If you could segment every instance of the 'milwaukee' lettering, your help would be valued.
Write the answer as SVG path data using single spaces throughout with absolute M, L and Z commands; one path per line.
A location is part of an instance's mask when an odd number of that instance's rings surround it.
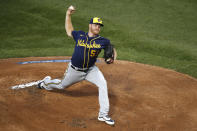
M 84 43 L 84 40 L 78 40 L 77 46 L 83 46 L 87 48 L 101 48 L 101 45 L 100 44 L 96 44 L 94 40 L 93 44 L 90 44 L 90 45 L 86 43 Z

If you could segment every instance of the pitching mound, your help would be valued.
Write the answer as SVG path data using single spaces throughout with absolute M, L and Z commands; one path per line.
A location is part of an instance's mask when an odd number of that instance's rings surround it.
M 68 131 L 72 130 L 101 131 L 173 131 L 177 130 L 192 131 L 197 130 L 197 80 L 188 76 L 174 71 L 152 66 L 124 61 L 118 61 L 114 64 L 108 65 L 101 61 L 97 65 L 103 73 L 108 83 L 110 106 L 110 115 L 116 122 L 114 128 L 102 122 L 97 121 L 97 117 L 99 108 L 98 99 L 98 90 L 96 86 L 88 82 L 84 81 L 71 86 L 67 89 L 63 90 L 57 90 L 49 91 L 38 89 L 34 87 L 30 87 L 22 89 L 14 90 L 10 89 L 11 86 L 22 84 L 43 79 L 46 75 L 50 75 L 53 78 L 61 78 L 63 75 L 68 63 L 44 63 L 18 64 L 17 62 L 41 60 L 55 60 L 70 59 L 63 57 L 49 57 L 45 58 L 30 58 L 6 59 L 0 60 L 0 130 L 5 131 Z

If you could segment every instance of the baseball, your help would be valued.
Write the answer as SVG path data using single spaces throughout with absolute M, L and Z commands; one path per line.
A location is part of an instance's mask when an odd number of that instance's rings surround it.
M 75 10 L 75 9 L 72 5 L 67 9 L 74 10 Z

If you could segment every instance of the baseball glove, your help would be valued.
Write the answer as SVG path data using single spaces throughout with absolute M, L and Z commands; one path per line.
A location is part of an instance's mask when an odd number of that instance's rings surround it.
M 112 44 L 110 44 L 105 47 L 107 48 L 104 48 L 104 58 L 106 63 L 109 64 L 113 63 L 114 61 L 114 48 Z

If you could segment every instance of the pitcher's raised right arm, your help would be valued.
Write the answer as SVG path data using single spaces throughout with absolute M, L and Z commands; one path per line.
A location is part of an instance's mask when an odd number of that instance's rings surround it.
M 69 37 L 73 37 L 72 34 L 73 29 L 74 30 L 71 19 L 71 15 L 75 12 L 75 8 L 71 5 L 68 9 L 66 13 L 65 26 L 66 32 Z

